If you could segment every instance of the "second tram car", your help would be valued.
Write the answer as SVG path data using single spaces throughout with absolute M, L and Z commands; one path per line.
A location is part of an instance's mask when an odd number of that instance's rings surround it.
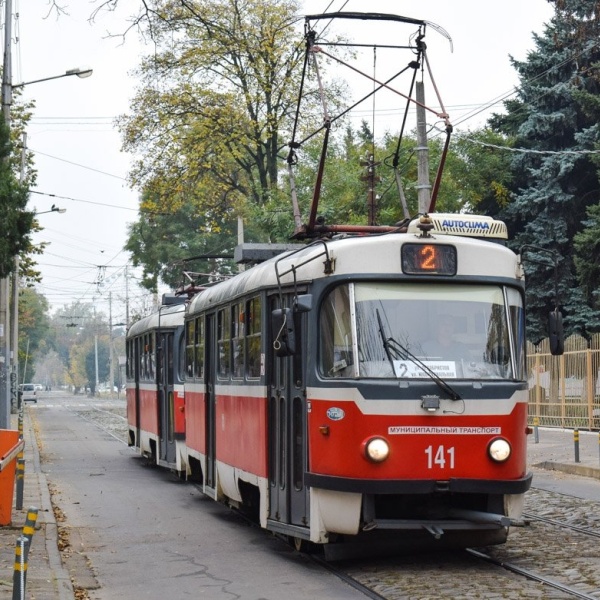
M 413 221 L 406 232 L 319 240 L 257 265 L 196 295 L 186 308 L 183 326 L 181 307 L 166 310 L 132 326 L 128 334 L 130 443 L 201 482 L 203 492 L 215 499 L 247 510 L 266 528 L 304 543 L 397 542 L 408 539 L 412 547 L 435 540 L 439 545 L 484 545 L 505 542 L 511 521 L 520 518 L 524 494 L 532 482 L 526 467 L 527 397 L 525 358 L 524 282 L 518 257 L 495 238 L 506 238 L 505 225 L 486 217 L 434 215 Z M 151 394 L 171 393 L 160 377 L 174 379 L 173 394 L 184 383 L 185 448 L 165 460 L 162 454 L 171 425 L 177 435 L 176 405 L 161 410 Z M 165 367 L 149 373 L 151 343 L 163 350 L 154 354 Z M 173 359 L 165 355 L 164 337 L 173 336 Z M 178 382 L 176 372 L 185 374 L 185 382 Z
M 128 444 L 155 463 L 182 472 L 186 470 L 184 395 L 183 355 L 185 298 L 167 296 L 164 300 L 165 304 L 155 313 L 139 320 L 130 327 L 127 334 L 127 391 Z

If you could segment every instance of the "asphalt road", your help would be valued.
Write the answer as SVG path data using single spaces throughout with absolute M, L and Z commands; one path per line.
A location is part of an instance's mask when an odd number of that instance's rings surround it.
M 124 443 L 83 416 L 87 402 L 97 404 L 98 400 L 81 397 L 61 396 L 54 393 L 33 407 L 40 446 L 41 466 L 53 491 L 53 499 L 66 519 L 61 523 L 68 532 L 71 545 L 70 553 L 80 560 L 79 567 L 71 565 L 76 581 L 84 582 L 91 600 L 187 598 L 268 600 L 317 598 L 321 600 L 364 599 L 363 595 L 300 555 L 265 531 L 249 526 L 227 508 L 205 497 L 192 486 L 181 482 L 168 472 L 147 466 Z

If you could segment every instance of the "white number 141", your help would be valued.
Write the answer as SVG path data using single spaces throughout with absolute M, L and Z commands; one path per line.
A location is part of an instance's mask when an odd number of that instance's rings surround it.
M 441 445 L 436 448 L 435 450 L 433 446 L 428 446 L 425 450 L 426 456 L 427 454 L 428 469 L 432 469 L 436 466 L 443 469 L 447 467 L 453 469 L 455 465 L 454 463 L 455 459 L 455 451 L 454 447 L 447 448 Z

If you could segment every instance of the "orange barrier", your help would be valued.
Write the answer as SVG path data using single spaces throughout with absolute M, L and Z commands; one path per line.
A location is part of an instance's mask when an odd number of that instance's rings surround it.
M 12 509 L 15 484 L 15 477 L 17 457 L 24 447 L 24 441 L 20 437 L 19 430 L 8 430 L 0 429 L 0 526 L 10 525 L 12 516 Z

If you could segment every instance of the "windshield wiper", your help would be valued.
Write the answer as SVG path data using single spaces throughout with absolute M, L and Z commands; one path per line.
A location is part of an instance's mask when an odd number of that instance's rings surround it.
M 461 396 L 444 380 L 405 347 L 392 337 L 386 337 L 383 322 L 378 308 L 376 312 L 379 327 L 379 331 L 386 354 L 392 368 L 392 372 L 396 375 L 396 371 L 394 367 L 394 359 L 399 360 L 409 360 L 415 364 L 427 374 L 453 401 L 462 400 Z

